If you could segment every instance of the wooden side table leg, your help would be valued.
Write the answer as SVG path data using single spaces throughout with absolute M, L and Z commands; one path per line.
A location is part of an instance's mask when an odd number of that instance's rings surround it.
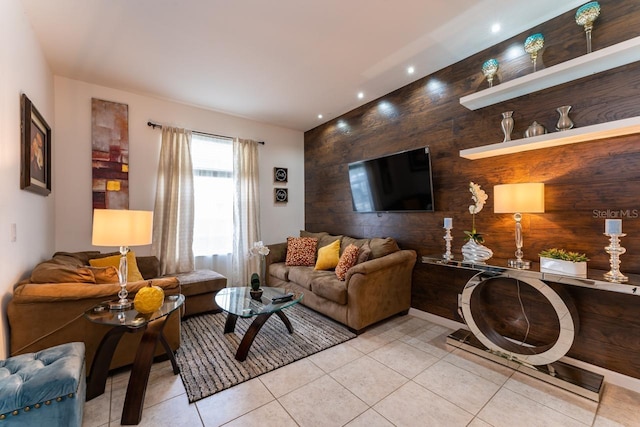
M 171 362 L 173 370 L 173 372 L 176 376 L 180 371 L 176 361 L 175 356 L 170 346 L 166 340 L 164 333 L 161 333 L 159 338 L 164 348 L 167 355 Z
M 247 330 L 238 348 L 235 358 L 239 361 L 245 361 L 249 350 L 256 336 L 261 328 L 273 313 L 265 313 L 257 316 Z
M 113 327 L 103 338 L 97 348 L 87 380 L 86 399 L 88 401 L 104 393 L 107 378 L 111 361 L 116 348 L 123 334 L 127 331 L 127 327 Z
M 141 418 L 146 389 L 156 347 L 166 322 L 172 316 L 168 316 L 163 319 L 159 319 L 148 324 L 137 350 L 128 385 L 122 414 L 121 425 L 134 425 L 139 424 Z

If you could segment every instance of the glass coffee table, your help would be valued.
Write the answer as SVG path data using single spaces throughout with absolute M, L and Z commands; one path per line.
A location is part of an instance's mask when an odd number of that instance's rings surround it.
M 231 287 L 220 290 L 215 297 L 215 301 L 221 309 L 227 313 L 227 317 L 224 330 L 225 334 L 234 332 L 236 323 L 238 317 L 248 318 L 255 317 L 241 341 L 235 357 L 239 361 L 245 361 L 254 339 L 266 321 L 275 313 L 286 326 L 289 333 L 293 333 L 293 327 L 288 318 L 282 310 L 296 304 L 302 300 L 304 293 L 288 291 L 282 288 L 262 287 L 263 293 L 259 299 L 252 298 L 250 293 L 251 287 Z M 283 301 L 278 301 L 278 298 L 288 298 Z

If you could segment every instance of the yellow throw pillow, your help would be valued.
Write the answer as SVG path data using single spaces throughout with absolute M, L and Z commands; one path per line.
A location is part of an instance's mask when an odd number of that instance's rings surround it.
M 129 251 L 127 255 L 128 273 L 127 278 L 127 282 L 132 282 L 144 280 L 138 268 L 136 260 L 134 251 Z M 119 270 L 120 255 L 109 256 L 109 257 L 89 259 L 89 264 L 93 267 L 105 267 L 112 266 Z
M 330 244 L 320 248 L 318 251 L 318 258 L 314 270 L 329 270 L 334 268 L 338 265 L 339 259 L 340 244 L 340 240 L 336 240 Z

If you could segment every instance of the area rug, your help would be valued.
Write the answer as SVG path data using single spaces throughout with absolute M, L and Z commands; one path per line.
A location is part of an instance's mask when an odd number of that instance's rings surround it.
M 225 313 L 198 315 L 182 321 L 181 345 L 176 354 L 176 359 L 180 369 L 180 373 L 190 404 L 223 390 L 318 352 L 354 338 L 354 334 L 345 327 L 301 305 L 297 304 L 286 309 L 285 313 L 290 320 L 294 330 L 294 334 L 289 334 L 284 324 L 278 316 L 273 315 L 263 326 L 253 342 L 247 358 L 243 363 L 235 360 L 235 354 L 242 338 L 254 318 L 238 318 L 234 333 L 224 335 Z

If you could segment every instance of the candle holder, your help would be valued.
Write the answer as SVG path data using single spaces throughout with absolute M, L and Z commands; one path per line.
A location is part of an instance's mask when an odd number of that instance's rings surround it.
M 533 71 L 536 72 L 537 68 L 537 58 L 541 49 L 544 47 L 544 38 L 541 33 L 537 33 L 530 36 L 525 40 L 524 47 L 525 51 L 530 55 L 533 65 Z
M 609 237 L 610 241 L 609 245 L 604 248 L 606 252 L 610 255 L 610 271 L 604 274 L 604 277 L 607 281 L 620 283 L 628 281 L 628 277 L 624 275 L 620 272 L 620 261 L 619 257 L 626 252 L 625 248 L 620 246 L 620 237 L 626 236 L 626 233 L 614 234 L 609 234 L 605 233 L 605 235 Z
M 451 234 L 451 228 L 445 228 L 445 236 L 443 237 L 445 241 L 446 250 L 445 254 L 442 255 L 443 260 L 448 261 L 453 260 L 453 256 L 451 252 L 451 242 L 453 238 Z

